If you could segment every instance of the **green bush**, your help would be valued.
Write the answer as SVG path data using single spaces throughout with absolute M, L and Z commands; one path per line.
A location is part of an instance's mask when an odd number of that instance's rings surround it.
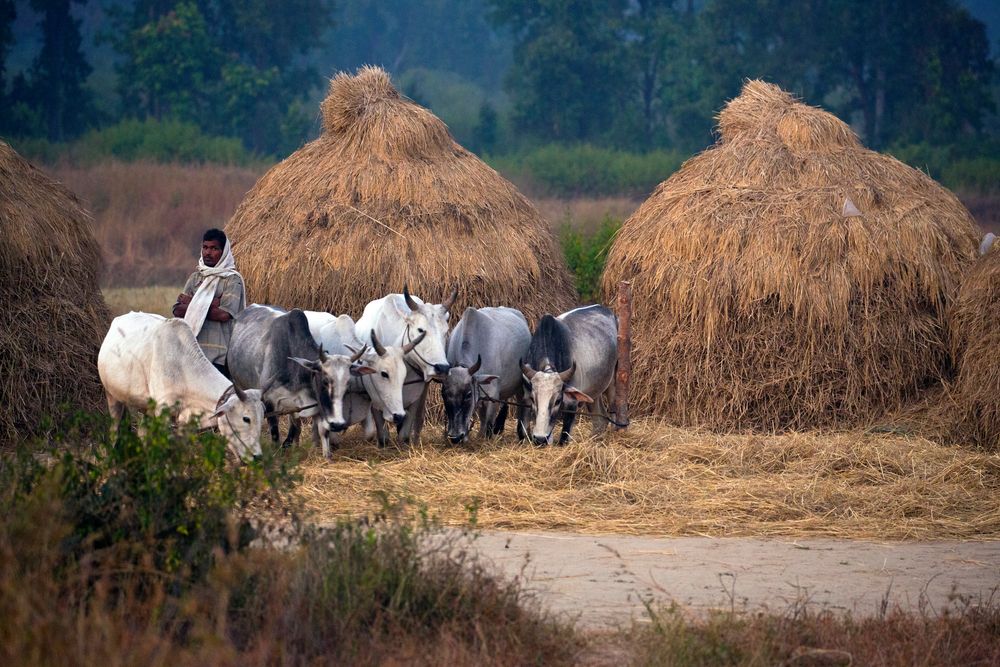
M 924 143 L 896 145 L 889 148 L 888 152 L 901 161 L 926 173 L 950 189 L 968 193 L 988 194 L 1000 191 L 1000 158 L 996 158 L 996 142 L 987 142 L 969 145 L 963 144 L 940 146 Z
M 108 416 L 78 414 L 51 431 L 50 440 L 34 453 L 22 447 L 14 458 L 4 458 L 0 482 L 7 510 L 17 512 L 19 503 L 37 488 L 58 480 L 60 513 L 73 529 L 61 547 L 67 560 L 78 560 L 83 554 L 136 563 L 145 560 L 160 575 L 188 583 L 199 581 L 211 566 L 215 550 L 244 547 L 253 536 L 248 517 L 240 514 L 240 508 L 273 496 L 285 497 L 295 478 L 289 464 L 270 455 L 250 465 L 236 465 L 227 459 L 225 439 L 213 432 L 201 432 L 192 424 L 174 428 L 168 411 L 149 413 L 138 417 L 138 432 L 126 420 L 120 428 L 113 428 Z M 55 461 L 53 466 L 38 465 L 39 453 Z
M 596 147 L 589 145 L 567 146 L 551 144 L 525 152 L 487 159 L 494 168 L 539 194 L 553 196 L 604 195 L 646 195 L 679 168 L 686 156 L 678 151 L 657 150 L 641 154 Z
M 572 228 L 568 223 L 563 225 L 560 236 L 563 250 L 568 267 L 574 276 L 576 287 L 581 299 L 586 302 L 601 302 L 601 281 L 609 247 L 621 224 L 618 220 L 607 215 L 597 231 L 590 235 L 586 235 Z
M 131 119 L 102 129 L 89 131 L 69 147 L 70 158 L 81 163 L 91 163 L 111 158 L 127 161 L 144 160 L 159 162 L 206 163 L 204 162 L 245 165 L 253 161 L 253 157 L 243 146 L 239 139 L 206 135 L 194 124 L 171 120 L 159 121 L 148 119 L 142 121 Z

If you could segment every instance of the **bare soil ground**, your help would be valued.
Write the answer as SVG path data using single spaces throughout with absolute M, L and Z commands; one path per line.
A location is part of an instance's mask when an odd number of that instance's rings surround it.
M 536 592 L 550 609 L 578 620 L 584 628 L 623 626 L 646 617 L 646 605 L 660 606 L 673 603 L 697 613 L 712 610 L 783 613 L 806 604 L 811 609 L 849 612 L 856 617 L 873 616 L 897 606 L 904 611 L 941 613 L 949 607 L 990 600 L 1000 586 L 1000 542 L 949 541 L 892 543 L 807 538 L 777 539 L 684 537 L 659 539 L 629 536 L 488 531 L 471 541 L 472 548 L 506 575 L 523 577 L 529 590 Z

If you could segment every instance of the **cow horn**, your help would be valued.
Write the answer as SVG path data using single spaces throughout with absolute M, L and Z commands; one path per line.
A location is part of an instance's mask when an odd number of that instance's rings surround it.
M 373 347 L 380 358 L 386 354 L 386 350 L 384 346 L 380 343 L 374 330 L 372 328 L 370 335 L 372 341 Z
M 417 311 L 419 308 L 418 304 L 414 301 L 408 290 L 408 285 L 404 284 L 404 288 L 403 293 L 405 302 L 408 308 L 412 311 Z
M 245 392 L 238 387 L 234 383 L 233 386 L 234 392 L 236 396 L 241 402 L 245 402 L 247 399 Z
M 530 365 L 523 362 L 523 360 L 519 363 L 523 374 L 529 381 L 533 379 L 537 371 L 534 370 Z
M 362 357 L 364 353 L 367 349 L 367 343 L 361 347 L 361 349 L 356 351 L 354 355 L 350 358 L 350 362 L 353 363 L 357 362 Z
M 576 368 L 576 362 L 574 361 L 569 369 L 559 372 L 559 376 L 563 383 L 568 382 L 575 372 Z
M 321 363 L 325 363 L 327 359 L 327 357 L 325 353 L 325 351 L 322 345 L 320 345 L 319 348 L 319 360 Z
M 481 355 L 477 355 L 477 360 L 473 365 L 468 368 L 468 374 L 473 375 L 480 370 L 481 364 Z
M 408 343 L 403 346 L 402 350 L 403 354 L 407 354 L 413 350 L 424 338 L 426 335 L 426 331 L 424 331 L 415 338 Z
M 450 310 L 454 304 L 457 298 L 458 294 L 458 289 L 454 288 L 450 296 L 446 300 L 441 303 L 442 307 L 446 310 Z

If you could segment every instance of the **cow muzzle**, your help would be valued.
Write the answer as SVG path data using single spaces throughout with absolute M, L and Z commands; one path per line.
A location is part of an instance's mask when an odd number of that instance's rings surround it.
M 405 414 L 393 414 L 393 421 L 396 427 L 400 428 L 405 420 L 406 416 Z
M 331 421 L 327 423 L 330 431 L 338 433 L 346 430 L 349 425 L 345 422 L 339 422 Z
M 535 445 L 541 446 L 545 446 L 549 444 L 550 438 L 549 436 L 532 435 L 533 439 Z
M 436 375 L 447 375 L 450 369 L 450 365 L 446 363 L 439 363 L 433 365 L 434 370 Z

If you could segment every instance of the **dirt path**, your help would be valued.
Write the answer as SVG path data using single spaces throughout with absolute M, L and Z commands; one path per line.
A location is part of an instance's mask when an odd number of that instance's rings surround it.
M 675 603 L 698 611 L 714 608 L 754 610 L 764 608 L 779 614 L 798 601 L 806 601 L 815 609 L 836 609 L 863 615 L 875 614 L 885 598 L 907 610 L 917 610 L 922 601 L 938 612 L 949 604 L 955 595 L 986 599 L 1000 584 L 1000 542 L 925 542 L 881 543 L 825 539 L 668 538 L 664 539 L 548 533 L 483 532 L 473 544 L 475 550 L 509 576 L 524 575 L 529 589 L 538 592 L 549 609 L 576 617 L 584 627 L 612 626 L 645 616 L 644 599 Z

